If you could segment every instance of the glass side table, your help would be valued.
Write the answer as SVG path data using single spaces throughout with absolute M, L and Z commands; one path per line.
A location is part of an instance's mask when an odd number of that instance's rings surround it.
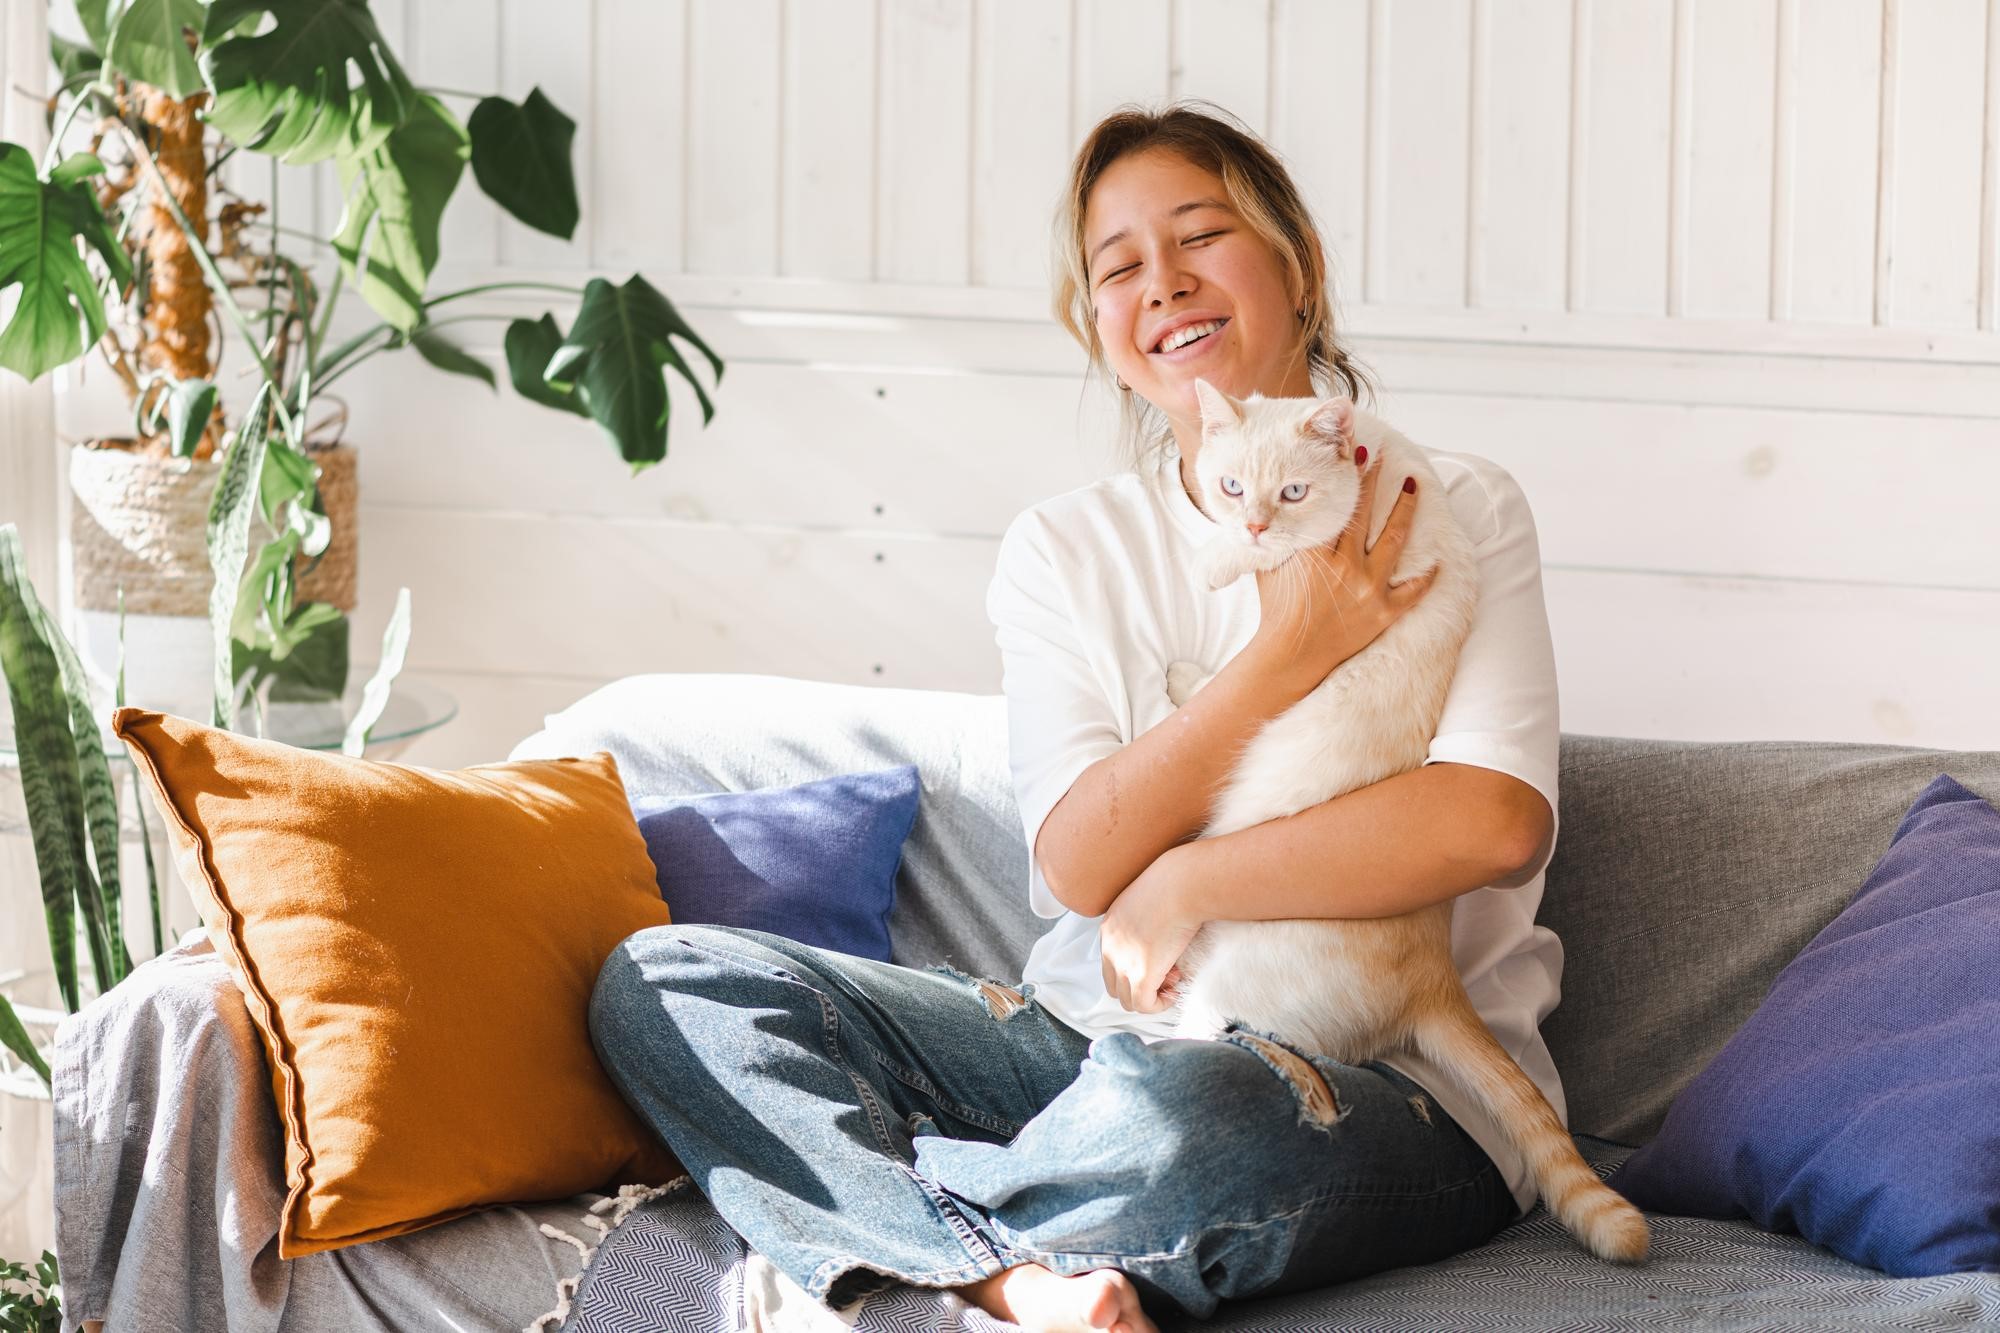
M 0 840 L 0 894 L 15 900 L 4 904 L 10 922 L 23 903 L 37 922 L 41 911 L 10 710 L 0 707 Z M 140 946 L 150 948 L 151 920 L 139 825 L 132 798 L 143 791 L 125 744 L 107 733 L 104 744 L 120 806 L 123 926 L 135 963 L 142 961 Z M 438 684 L 406 673 L 395 680 L 389 702 L 372 730 L 363 757 L 389 761 L 458 714 L 457 700 Z M 62 1014 L 41 931 L 30 929 L 26 967 L 22 959 L 0 957 L 0 994 L 7 994 L 35 1045 L 45 1049 Z M 370 672 L 357 668 L 342 699 L 318 704 L 269 706 L 264 719 L 266 737 L 303 748 L 339 752 L 348 720 L 358 710 Z M 159 880 L 165 946 L 171 948 L 183 930 L 199 923 L 192 898 L 180 881 L 164 820 L 148 794 L 147 827 Z M 0 1095 L 46 1100 L 39 1078 L 0 1047 Z M 97 993 L 85 952 L 79 940 L 79 985 L 85 1003 Z M 239 712 L 238 731 L 258 735 L 254 708 Z

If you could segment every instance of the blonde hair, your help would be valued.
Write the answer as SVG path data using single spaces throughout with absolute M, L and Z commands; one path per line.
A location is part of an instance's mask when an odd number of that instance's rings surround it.
M 1354 400 L 1372 399 L 1373 381 L 1338 339 L 1330 282 L 1318 227 L 1281 160 L 1240 121 L 1215 104 L 1191 98 L 1157 111 L 1129 103 L 1116 108 L 1090 131 L 1077 153 L 1053 223 L 1053 315 L 1089 355 L 1089 370 L 1108 382 L 1111 376 L 1097 332 L 1088 281 L 1084 217 L 1090 193 L 1105 170 L 1124 156 L 1150 149 L 1165 149 L 1220 177 L 1229 204 L 1272 249 L 1284 267 L 1291 289 L 1302 293 L 1301 344 L 1316 393 L 1331 394 L 1335 383 Z M 1163 457 L 1172 447 L 1172 426 L 1163 412 L 1138 394 L 1122 392 L 1118 449 L 1125 464 L 1137 468 Z

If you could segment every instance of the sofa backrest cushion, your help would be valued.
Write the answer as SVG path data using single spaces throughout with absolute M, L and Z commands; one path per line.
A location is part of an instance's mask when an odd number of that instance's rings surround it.
M 1538 917 L 1565 945 L 1561 1002 L 1541 1026 L 1564 1085 L 1571 1130 L 1641 1145 L 1657 1134 L 1669 1105 L 1757 1008 L 1780 970 L 1841 911 L 1881 858 L 1912 801 L 1945 770 L 1989 801 L 2000 795 L 2000 753 L 1825 742 L 1674 742 L 1565 733 L 1562 738 L 1560 779 L 1561 829 Z
M 880 688 L 734 673 L 642 675 L 614 681 L 546 720 L 543 730 L 516 745 L 511 757 L 526 759 L 611 751 L 635 807 L 657 798 L 788 785 L 833 775 L 914 763 L 921 780 L 919 815 L 904 848 L 890 923 L 893 962 L 921 966 L 945 961 L 975 976 L 1014 979 L 1035 939 L 1051 924 L 1033 916 L 1027 905 L 1027 858 L 1008 771 L 1004 697 L 939 691 Z

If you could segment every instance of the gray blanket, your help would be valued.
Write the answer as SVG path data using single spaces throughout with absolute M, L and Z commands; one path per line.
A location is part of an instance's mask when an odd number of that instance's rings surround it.
M 519 1331 L 559 1305 L 558 1281 L 580 1273 L 584 1248 L 602 1238 L 585 1220 L 603 1196 L 489 1210 L 406 1236 L 282 1262 L 275 1245 L 282 1193 L 282 1142 L 262 1046 L 225 965 L 198 928 L 108 994 L 60 1024 L 54 1058 L 57 1249 L 64 1286 L 65 1333 L 100 1319 L 111 1329 L 237 1333 L 400 1332 L 419 1329 Z M 584 1243 L 564 1243 L 541 1232 L 546 1223 Z

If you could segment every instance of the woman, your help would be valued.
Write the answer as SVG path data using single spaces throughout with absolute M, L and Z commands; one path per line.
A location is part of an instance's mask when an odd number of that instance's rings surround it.
M 1155 1333 L 1145 1306 L 1207 1316 L 1221 1299 L 1292 1291 L 1440 1258 L 1481 1243 L 1534 1202 L 1524 1169 L 1491 1125 L 1448 1106 L 1394 1061 L 1351 1067 L 1239 1031 L 1214 1041 L 1167 1041 L 1176 957 L 1204 920 L 1390 915 L 1455 896 L 1454 954 L 1482 1016 L 1560 1110 L 1562 1094 L 1536 1029 L 1555 1001 L 1561 947 L 1532 920 L 1555 831 L 1556 691 L 1531 515 L 1510 477 L 1484 459 L 1434 455 L 1450 496 L 1401 494 L 1371 550 L 1368 499 L 1338 542 L 1293 559 L 1318 566 L 1198 591 L 1189 558 L 1213 526 L 1195 504 L 1196 376 L 1240 397 L 1359 393 L 1364 385 L 1334 336 L 1318 233 L 1282 166 L 1251 134 L 1186 105 L 1157 115 L 1124 110 L 1097 125 L 1079 152 L 1057 226 L 1057 316 L 1124 392 L 1134 469 L 1029 509 L 1009 527 L 989 594 L 1009 697 L 1011 762 L 1032 860 L 1030 904 L 1057 924 L 1034 947 L 1019 987 L 855 959 L 754 932 L 702 926 L 645 930 L 613 953 L 592 1000 L 591 1028 L 606 1067 L 733 1227 L 816 1298 L 835 1308 L 893 1280 L 944 1288 L 1027 1328 Z M 1483 597 L 1426 767 L 1225 838 L 1194 839 L 1238 748 L 1417 601 L 1424 582 L 1388 583 L 1417 502 L 1452 503 L 1479 544 Z M 1165 699 L 1165 666 L 1183 658 L 1222 670 L 1178 711 Z M 1161 337 L 1192 326 L 1209 333 L 1161 351 Z

